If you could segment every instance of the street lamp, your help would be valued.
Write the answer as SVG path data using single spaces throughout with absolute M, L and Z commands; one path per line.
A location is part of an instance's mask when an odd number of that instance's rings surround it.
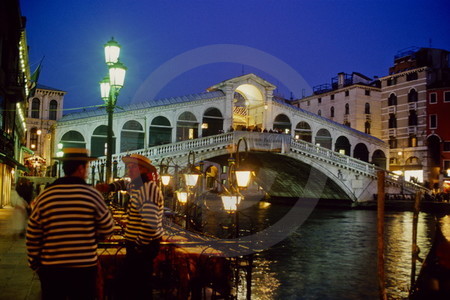
M 108 118 L 106 152 L 106 183 L 112 183 L 112 162 L 113 142 L 113 132 L 112 128 L 113 118 L 113 113 L 116 106 L 117 99 L 120 89 L 123 87 L 127 68 L 119 61 L 120 49 L 120 45 L 113 38 L 104 45 L 105 55 L 105 61 L 108 67 L 109 72 L 100 83 L 101 97 L 105 103 Z
M 247 170 L 243 170 L 240 168 L 241 158 L 239 154 L 239 147 L 241 142 L 243 141 L 245 146 L 245 153 L 249 152 L 247 142 L 245 138 L 241 138 L 238 142 L 236 148 L 236 160 L 231 156 L 228 161 L 229 168 L 228 173 L 228 190 L 223 194 L 221 196 L 224 208 L 228 212 L 235 213 L 236 238 L 240 237 L 239 236 L 239 229 L 238 206 L 241 201 L 243 197 L 239 191 L 248 187 L 250 180 L 251 175 L 251 171 Z

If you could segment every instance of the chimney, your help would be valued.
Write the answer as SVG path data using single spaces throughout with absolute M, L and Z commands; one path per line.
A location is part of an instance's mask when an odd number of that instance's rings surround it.
M 339 74 L 338 72 L 338 88 L 340 88 L 344 87 L 344 77 L 345 73 L 344 72 L 340 72 Z

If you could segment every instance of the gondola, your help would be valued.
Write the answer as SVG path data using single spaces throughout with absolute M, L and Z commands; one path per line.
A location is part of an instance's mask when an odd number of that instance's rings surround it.
M 431 248 L 422 266 L 419 274 L 410 292 L 409 300 L 431 300 L 450 299 L 450 221 L 450 216 L 439 219 L 437 223 L 434 240 Z

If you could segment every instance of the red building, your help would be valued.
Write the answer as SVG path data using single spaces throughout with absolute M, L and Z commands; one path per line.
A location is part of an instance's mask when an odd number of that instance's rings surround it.
M 431 88 L 427 90 L 427 139 L 430 156 L 430 161 L 433 165 L 432 176 L 434 178 L 433 187 L 445 192 L 450 192 L 450 85 L 445 87 L 441 87 Z

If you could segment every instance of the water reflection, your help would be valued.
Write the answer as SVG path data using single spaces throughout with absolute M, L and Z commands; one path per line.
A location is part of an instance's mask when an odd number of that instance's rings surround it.
M 376 211 L 316 209 L 307 221 L 285 240 L 265 251 L 256 255 L 253 282 L 252 299 L 378 299 L 377 264 L 377 250 Z M 385 223 L 385 243 L 386 285 L 389 299 L 407 299 L 410 282 L 411 268 L 412 212 L 386 212 Z M 418 243 L 424 257 L 431 244 L 430 237 L 434 229 L 433 219 L 427 213 L 419 216 Z M 280 212 L 285 212 L 285 206 L 273 205 L 260 214 L 256 213 L 255 217 L 260 221 L 268 221 L 272 216 L 279 217 Z

